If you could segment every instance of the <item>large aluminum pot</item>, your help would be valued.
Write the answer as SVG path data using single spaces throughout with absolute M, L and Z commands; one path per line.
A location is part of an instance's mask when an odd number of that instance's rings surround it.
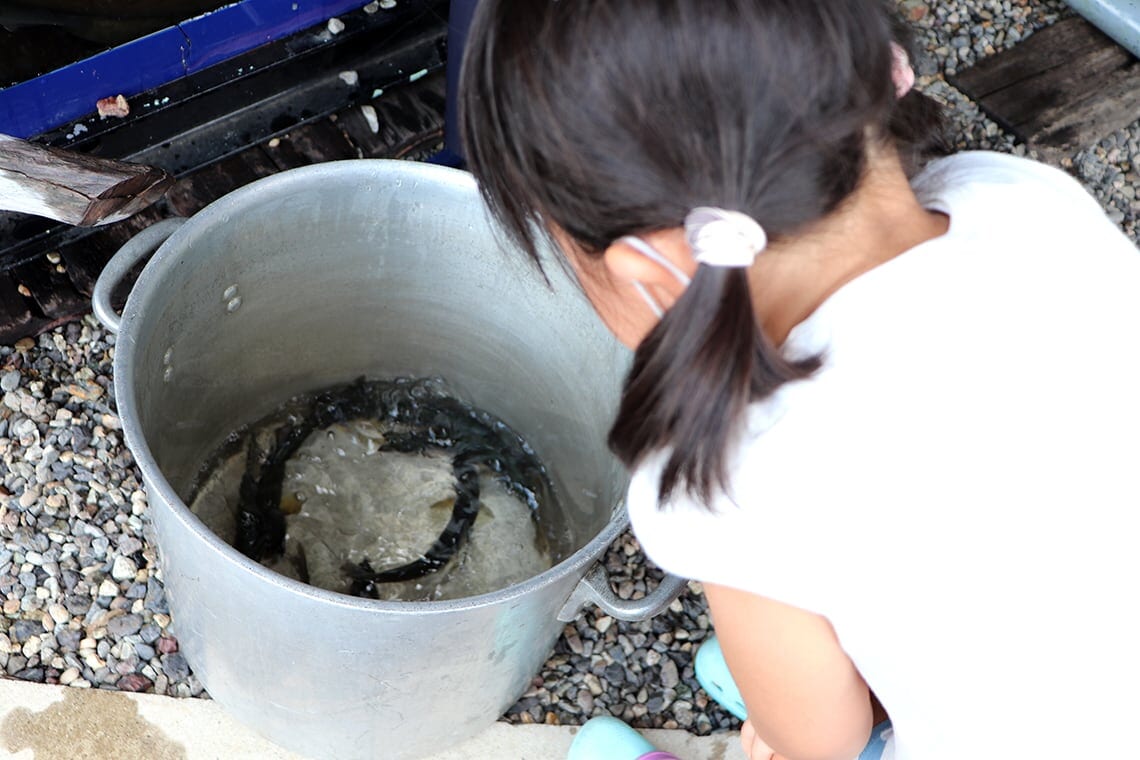
M 189 220 L 161 221 L 131 240 L 106 268 L 93 296 L 98 317 L 119 332 L 114 366 L 115 392 L 127 442 L 143 473 L 175 629 L 185 656 L 211 696 L 232 714 L 279 744 L 308 756 L 334 758 L 414 758 L 442 749 L 483 730 L 519 697 L 548 654 L 564 623 L 593 601 L 618 618 L 637 619 L 659 612 L 679 591 L 683 581 L 669 577 L 648 598 L 633 603 L 617 600 L 597 559 L 627 525 L 621 501 L 627 481 L 603 444 L 627 358 L 559 267 L 547 267 L 553 287 L 516 251 L 507 251 L 489 223 L 471 177 L 464 172 L 411 162 L 358 160 L 296 169 L 256 182 L 216 202 Z M 564 503 L 561 527 L 573 536 L 573 553 L 549 571 L 494 593 L 447 602 L 397 603 L 357 599 L 299 584 L 250 561 L 205 527 L 183 502 L 197 469 L 232 430 L 263 415 L 294 394 L 362 376 L 441 375 L 469 401 L 499 416 L 523 435 L 548 465 Z M 111 289 L 133 265 L 157 248 L 127 299 L 121 322 L 110 306 Z

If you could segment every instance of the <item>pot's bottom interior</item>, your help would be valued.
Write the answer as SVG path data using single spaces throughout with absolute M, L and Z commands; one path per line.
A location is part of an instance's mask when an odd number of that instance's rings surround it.
M 430 601 L 462 598 L 496 591 L 544 572 L 577 549 L 562 526 L 561 507 L 545 468 L 523 439 L 498 418 L 458 401 L 439 380 L 358 382 L 292 398 L 270 414 L 231 433 L 204 465 L 186 500 L 192 511 L 215 533 L 253 559 L 286 576 L 331 591 L 385 600 Z

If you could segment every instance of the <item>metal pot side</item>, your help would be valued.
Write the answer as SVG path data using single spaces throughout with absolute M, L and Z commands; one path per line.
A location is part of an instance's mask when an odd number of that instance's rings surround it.
M 285 747 L 309 756 L 336 758 L 415 758 L 458 742 L 489 726 L 524 690 L 562 630 L 557 614 L 592 563 L 623 528 L 625 475 L 603 445 L 628 357 L 601 325 L 575 286 L 558 267 L 547 267 L 553 288 L 521 253 L 508 249 L 488 222 L 472 178 L 463 172 L 410 162 L 359 160 L 288 171 L 237 190 L 196 215 L 163 243 L 133 288 L 122 319 L 115 361 L 115 389 L 128 443 L 143 472 L 176 631 L 188 661 L 213 698 L 234 715 Z M 202 524 L 182 501 L 198 467 L 227 434 L 298 393 L 361 376 L 444 376 L 466 399 L 498 415 L 523 434 L 550 467 L 565 507 L 558 529 L 570 536 L 576 551 L 554 568 L 525 582 L 484 596 L 439 603 L 389 603 L 356 599 L 298 584 L 247 560 Z

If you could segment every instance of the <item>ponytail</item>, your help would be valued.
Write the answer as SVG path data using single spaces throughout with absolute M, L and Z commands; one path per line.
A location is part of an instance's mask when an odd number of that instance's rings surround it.
M 688 289 L 637 349 L 616 419 L 609 436 L 610 447 L 628 467 L 636 466 L 644 456 L 667 446 L 670 453 L 659 483 L 659 498 L 664 503 L 679 485 L 706 504 L 716 491 L 727 488 L 727 458 L 750 403 L 768 396 L 783 383 L 807 377 L 820 366 L 818 357 L 796 362 L 786 361 L 765 337 L 754 315 L 746 269 L 701 266 Z

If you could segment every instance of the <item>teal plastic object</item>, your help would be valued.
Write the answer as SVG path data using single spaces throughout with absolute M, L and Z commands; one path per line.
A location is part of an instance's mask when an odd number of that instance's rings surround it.
M 1140 0 L 1068 0 L 1068 5 L 1085 18 L 1134 55 L 1140 58 Z
M 618 719 L 607 716 L 599 716 L 589 720 L 578 731 L 568 753 L 567 760 L 640 760 L 647 757 L 653 757 L 657 760 L 666 760 L 675 756 L 657 751 L 655 747 L 637 731 Z
M 742 696 L 730 674 L 718 641 L 715 636 L 709 638 L 700 646 L 694 659 L 694 670 L 699 683 L 714 700 L 740 720 L 746 720 L 747 712 Z

